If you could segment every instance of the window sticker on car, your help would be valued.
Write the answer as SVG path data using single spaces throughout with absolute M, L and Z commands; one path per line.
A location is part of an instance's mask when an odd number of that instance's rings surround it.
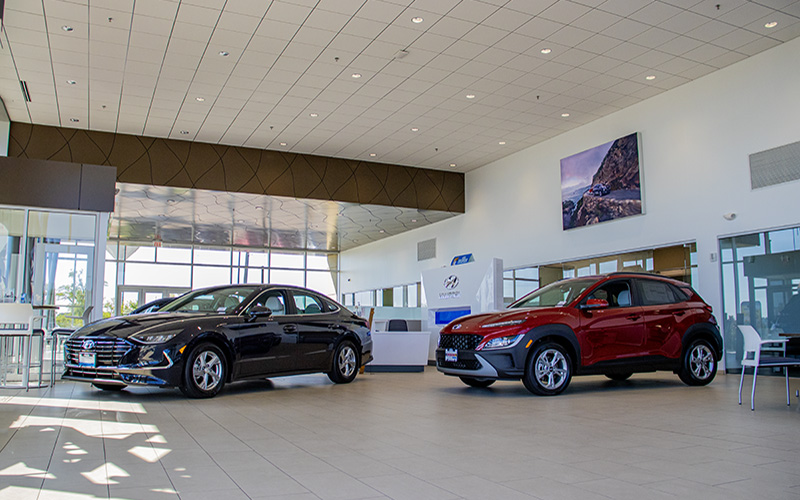
M 559 301 L 556 305 L 556 307 L 561 307 L 565 305 L 565 301 Z

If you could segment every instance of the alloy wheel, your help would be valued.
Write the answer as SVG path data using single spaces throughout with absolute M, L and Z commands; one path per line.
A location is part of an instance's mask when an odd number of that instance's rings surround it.
M 204 391 L 209 391 L 214 389 L 220 382 L 222 378 L 223 366 L 222 361 L 216 353 L 211 351 L 203 351 L 195 358 L 192 369 L 192 373 L 194 382 L 197 387 Z
M 536 360 L 535 367 L 535 375 L 536 379 L 542 387 L 548 390 L 554 390 L 560 387 L 567 379 L 569 372 L 568 363 L 565 357 L 559 350 L 553 349 L 547 349 L 540 354 Z

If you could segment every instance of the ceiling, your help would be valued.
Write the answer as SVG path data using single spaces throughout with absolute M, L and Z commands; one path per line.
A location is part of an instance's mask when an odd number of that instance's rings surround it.
M 800 1 L 775 0 L 215 0 L 6 0 L 0 59 L 0 94 L 13 121 L 279 150 L 449 170 L 468 171 L 609 114 L 789 40 L 800 34 Z M 31 101 L 24 100 L 19 81 L 26 82 Z
M 165 244 L 180 245 L 263 247 L 328 251 L 342 251 L 459 215 L 451 212 L 295 198 L 133 184 L 118 183 L 115 210 L 110 220 L 108 235 L 110 240 L 128 243 L 149 243 L 155 241 Z
M 0 95 L 12 121 L 241 146 L 467 172 L 800 36 L 800 1 L 790 0 L 19 0 L 6 0 L 0 51 Z M 429 221 L 454 215 L 447 212 L 418 217 L 403 209 L 353 206 L 341 203 L 200 193 L 179 194 L 178 190 L 121 186 L 112 226 L 119 235 L 166 238 L 168 234 L 219 241 L 278 241 L 285 238 L 315 248 L 327 241 L 327 249 L 344 249 L 376 239 L 410 226 L 412 218 Z M 278 205 L 269 228 L 263 215 L 252 213 L 255 230 L 237 231 L 235 209 Z M 147 201 L 187 197 L 164 218 L 162 208 Z M 198 227 L 220 226 L 220 234 L 202 232 Z M 180 215 L 185 225 L 178 227 L 171 219 Z M 331 214 L 354 214 L 348 219 Z

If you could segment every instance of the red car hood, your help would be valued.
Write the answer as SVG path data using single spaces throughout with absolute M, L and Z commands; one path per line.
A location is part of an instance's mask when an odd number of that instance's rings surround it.
M 442 329 L 441 333 L 467 333 L 485 335 L 504 329 L 522 327 L 531 328 L 543 323 L 560 323 L 556 318 L 565 315 L 565 307 L 550 307 L 543 308 L 511 309 L 493 313 L 476 314 L 456 319 Z M 522 323 L 492 327 L 486 325 L 509 322 L 523 320 Z

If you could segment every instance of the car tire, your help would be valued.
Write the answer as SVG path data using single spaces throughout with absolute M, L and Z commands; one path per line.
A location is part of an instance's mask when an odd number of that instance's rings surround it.
M 571 356 L 563 346 L 554 342 L 546 342 L 537 346 L 527 359 L 523 379 L 524 386 L 533 394 L 547 396 L 553 396 L 562 393 L 569 385 L 572 375 L 572 363 Z
M 127 387 L 126 385 L 109 384 L 99 383 L 92 383 L 93 386 L 101 390 L 106 391 L 120 391 Z
M 715 377 L 718 363 L 714 349 L 708 341 L 703 339 L 697 339 L 690 343 L 683 355 L 680 369 L 678 373 L 681 380 L 686 384 L 692 386 L 701 386 L 709 384 Z
M 620 382 L 628 379 L 632 376 L 632 372 L 627 372 L 623 373 L 606 373 L 605 376 L 611 380 Z
M 480 388 L 486 388 L 492 385 L 496 381 L 493 379 L 479 378 L 469 377 L 465 377 L 461 376 L 463 377 L 459 377 L 462 382 L 467 385 L 471 387 Z
M 359 356 L 355 346 L 350 340 L 344 340 L 338 344 L 334 352 L 331 369 L 327 374 L 331 381 L 338 384 L 349 383 L 355 379 L 359 368 Z
M 184 395 L 191 398 L 210 398 L 219 393 L 225 383 L 227 375 L 227 366 L 224 354 L 217 346 L 211 343 L 203 342 L 194 347 L 186 358 L 184 364 L 184 379 L 183 384 L 180 388 Z

